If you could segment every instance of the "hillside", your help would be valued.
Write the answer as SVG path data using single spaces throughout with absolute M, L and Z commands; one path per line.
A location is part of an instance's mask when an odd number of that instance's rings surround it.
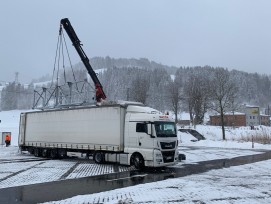
M 154 62 L 144 58 L 138 59 L 116 59 L 108 57 L 95 57 L 89 60 L 94 70 L 103 69 L 104 71 L 98 75 L 107 96 L 107 101 L 124 100 L 130 100 L 139 101 L 161 111 L 173 110 L 170 97 L 172 96 L 172 78 L 178 85 L 179 92 L 182 92 L 182 98 L 187 98 L 183 91 L 192 78 L 196 78 L 207 83 L 213 79 L 214 73 L 219 67 L 202 66 L 190 67 L 176 67 L 164 65 Z M 267 109 L 270 104 L 271 92 L 271 77 L 267 75 L 263 75 L 256 73 L 249 73 L 236 70 L 229 70 L 225 69 L 229 74 L 232 81 L 238 86 L 238 90 L 235 102 L 240 104 L 255 105 Z M 31 107 L 33 102 L 33 86 L 25 87 L 11 83 L 9 88 L 3 88 L 1 95 L 1 110 L 21 109 Z M 74 65 L 72 69 L 66 68 L 64 73 L 59 74 L 60 85 L 69 82 L 83 81 L 87 78 L 89 78 L 86 70 L 81 62 Z M 51 76 L 44 76 L 37 80 L 32 82 L 53 81 Z M 182 110 L 188 111 L 187 102 L 181 99 L 180 104 Z M 90 100 L 94 96 L 85 96 Z M 90 79 L 89 86 L 93 84 Z M 88 95 L 93 94 L 88 91 Z

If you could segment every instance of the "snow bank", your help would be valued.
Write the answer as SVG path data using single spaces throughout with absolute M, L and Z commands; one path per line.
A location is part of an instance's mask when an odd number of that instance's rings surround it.
M 267 134 L 271 135 L 271 127 L 261 126 L 256 126 L 254 130 L 251 130 L 250 127 L 244 127 L 232 128 L 226 127 L 225 132 L 226 141 L 225 139 L 223 142 L 222 135 L 222 130 L 220 126 L 197 125 L 195 128 L 190 127 L 191 129 L 195 129 L 196 130 L 206 138 L 206 140 L 196 141 L 198 142 L 192 142 L 191 140 L 191 136 L 193 139 L 193 136 L 184 135 L 184 133 L 178 133 L 178 136 L 181 141 L 181 146 L 204 146 L 211 147 L 232 148 L 236 148 L 249 149 L 253 148 L 258 149 L 271 149 L 271 145 L 269 144 L 263 144 L 248 142 L 242 142 L 240 139 L 243 137 L 251 137 L 257 135 L 263 134 Z

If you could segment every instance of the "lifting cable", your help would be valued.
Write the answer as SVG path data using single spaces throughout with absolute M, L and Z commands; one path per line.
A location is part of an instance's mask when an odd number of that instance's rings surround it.
M 53 82 L 54 84 L 54 76 L 56 67 L 56 63 L 58 55 L 57 54 L 59 49 L 59 45 L 61 33 L 61 29 L 60 28 L 59 32 L 57 44 L 56 53 L 55 54 L 54 67 L 52 79 L 50 88 L 52 88 Z
M 58 86 L 60 64 L 61 60 L 61 56 L 62 58 L 62 63 L 64 79 L 64 82 L 67 83 L 66 77 L 65 64 L 65 59 L 63 41 L 64 43 L 67 54 L 69 62 L 71 68 L 74 81 L 76 85 L 76 90 L 78 91 L 77 81 L 75 75 L 70 57 L 67 46 L 64 34 L 62 31 L 62 25 L 60 25 L 59 33 L 58 37 L 56 53 L 55 52 L 54 68 L 53 73 L 52 80 L 50 88 L 52 88 L 52 86 L 54 82 L 54 76 L 56 71 L 56 75 L 57 85 Z M 56 68 L 56 63 L 57 65 L 57 71 Z
M 69 61 L 73 76 L 74 81 L 77 82 L 75 75 L 72 65 L 70 57 L 67 46 L 65 38 L 65 35 L 63 35 L 63 38 L 65 46 L 67 53 L 67 54 Z M 78 90 L 77 83 L 76 84 L 75 82 L 76 86 L 77 92 Z

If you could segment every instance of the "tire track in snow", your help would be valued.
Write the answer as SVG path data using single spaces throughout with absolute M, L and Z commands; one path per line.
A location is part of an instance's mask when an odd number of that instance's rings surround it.
M 76 162 L 70 169 L 59 178 L 59 180 L 63 180 L 67 178 L 77 167 L 80 163 L 78 162 Z
M 44 163 L 46 162 L 40 162 L 38 163 L 33 166 L 31 166 L 27 168 L 13 173 L 1 179 L 0 180 L 0 185 L 1 183 L 1 182 L 8 179 L 21 173 L 29 170 L 35 167 Z M 1 184 L 0 187 L 1 189 Z
M 24 158 L 22 159 L 0 159 L 0 164 L 11 163 L 27 162 L 41 161 L 48 160 L 50 159 L 42 158 Z

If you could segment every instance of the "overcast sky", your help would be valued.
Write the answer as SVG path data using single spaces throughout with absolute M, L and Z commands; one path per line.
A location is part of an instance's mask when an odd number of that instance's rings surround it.
M 271 0 L 151 0 L 95 0 L 82 0 L 78 1 L 70 0 L 0 0 L 0 27 L 1 31 L 0 38 L 0 81 L 13 81 L 15 77 L 15 72 L 19 72 L 19 81 L 28 82 L 33 78 L 37 78 L 43 75 L 53 73 L 55 54 L 57 43 L 59 25 L 60 19 L 68 17 L 83 45 L 83 48 L 89 58 L 97 56 L 119 58 L 146 58 L 166 65 L 181 66 L 202 66 L 206 65 L 226 67 L 230 70 L 235 69 L 252 73 L 271 74 Z M 69 51 L 72 56 L 72 63 L 78 63 L 80 59 L 72 46 Z M 69 38 L 67 43 L 71 44 Z

